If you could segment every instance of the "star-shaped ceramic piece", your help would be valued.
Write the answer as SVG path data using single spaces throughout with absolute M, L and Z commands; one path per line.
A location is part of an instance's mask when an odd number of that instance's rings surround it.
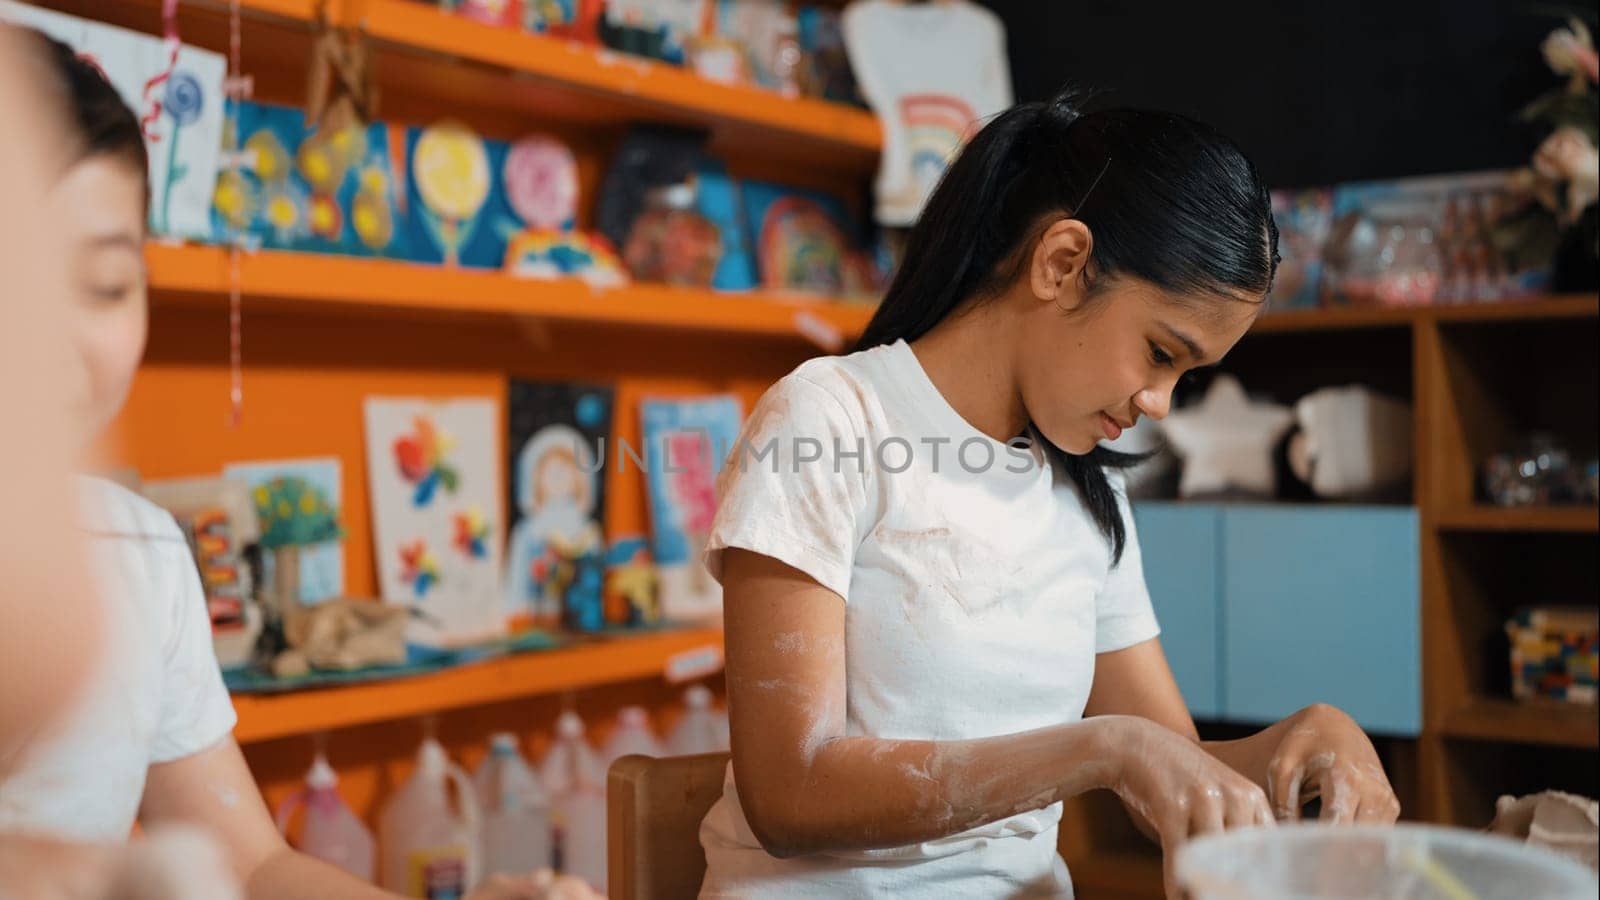
M 1228 492 L 1271 496 L 1274 490 L 1273 447 L 1293 423 L 1293 413 L 1287 406 L 1251 401 L 1238 380 L 1229 375 L 1217 376 L 1199 403 L 1171 413 L 1161 426 L 1174 452 L 1185 461 L 1178 492 L 1185 497 Z

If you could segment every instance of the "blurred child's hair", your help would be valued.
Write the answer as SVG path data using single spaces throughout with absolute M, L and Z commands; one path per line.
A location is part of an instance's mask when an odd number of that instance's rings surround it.
M 95 158 L 106 157 L 125 161 L 136 170 L 142 180 L 147 178 L 148 155 L 139 121 L 98 66 L 93 61 L 78 54 L 71 46 L 34 30 L 31 35 L 38 41 L 44 66 L 44 82 L 50 103 L 64 117 L 70 142 L 69 165 Z

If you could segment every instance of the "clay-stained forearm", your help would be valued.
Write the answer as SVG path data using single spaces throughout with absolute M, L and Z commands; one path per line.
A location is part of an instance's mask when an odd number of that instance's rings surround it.
M 752 827 L 768 851 L 778 856 L 823 853 L 839 854 L 898 847 L 946 837 L 1019 813 L 1042 808 L 1067 797 L 1115 783 L 1114 744 L 1120 717 L 1105 717 L 1023 733 L 975 740 L 946 742 L 885 740 L 863 737 L 841 737 L 821 742 L 805 761 L 785 772 L 769 772 L 757 779 L 742 778 L 736 765 L 741 800 Z

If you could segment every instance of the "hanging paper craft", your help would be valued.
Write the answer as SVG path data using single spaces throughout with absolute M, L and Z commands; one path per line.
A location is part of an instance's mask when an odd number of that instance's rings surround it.
M 264 547 L 299 546 L 298 596 L 302 603 L 313 604 L 344 594 L 343 546 L 339 524 L 341 500 L 341 465 L 337 457 L 301 460 L 232 463 L 224 466 L 223 477 L 247 484 L 255 504 Z M 263 580 L 269 584 L 276 583 L 275 556 L 267 553 L 263 558 Z
M 606 446 L 610 435 L 612 388 L 599 385 L 513 381 L 510 385 L 509 441 L 511 477 L 509 504 L 513 520 L 507 556 L 505 618 L 516 628 L 532 625 L 548 627 L 559 621 L 574 630 L 596 630 L 604 624 L 601 581 L 604 569 L 603 523 Z
M 380 588 L 385 601 L 410 606 L 421 614 L 412 621 L 409 641 L 434 646 L 455 646 L 491 638 L 503 631 L 499 608 L 500 549 L 503 532 L 499 522 L 500 470 L 496 452 L 497 408 L 493 400 L 475 398 L 451 400 L 368 398 L 365 404 L 367 468 Z
M 674 621 L 706 621 L 721 617 L 721 590 L 701 560 L 715 511 L 715 475 L 736 441 L 742 420 L 741 404 L 733 395 L 716 395 L 678 400 L 644 400 L 640 405 L 648 468 L 647 475 L 654 555 L 660 580 L 662 616 Z
M 63 42 L 96 64 L 145 127 L 149 175 L 149 223 L 153 233 L 203 239 L 209 236 L 212 192 L 219 168 L 224 119 L 222 85 L 226 67 L 223 55 L 180 44 L 174 66 L 170 51 L 161 38 L 68 15 L 0 0 L 0 19 L 35 28 Z

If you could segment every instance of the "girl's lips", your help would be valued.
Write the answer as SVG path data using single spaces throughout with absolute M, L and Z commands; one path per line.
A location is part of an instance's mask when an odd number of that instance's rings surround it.
M 1099 415 L 1103 431 L 1108 439 L 1114 441 L 1122 434 L 1123 428 L 1110 416 L 1102 412 Z

